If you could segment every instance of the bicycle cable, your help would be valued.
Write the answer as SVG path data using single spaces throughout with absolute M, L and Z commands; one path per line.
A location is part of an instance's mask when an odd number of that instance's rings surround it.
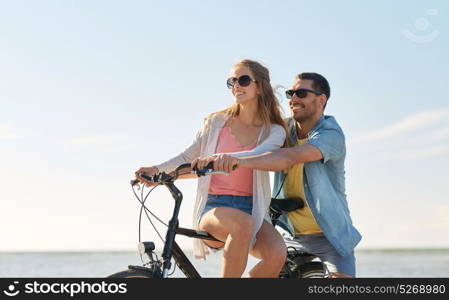
M 141 224 L 142 210 L 145 206 L 145 214 L 147 215 L 147 217 L 155 230 L 157 233 L 157 231 L 150 218 L 147 213 L 148 210 L 151 214 L 151 212 L 145 205 L 144 203 L 145 202 L 140 200 L 136 192 L 135 191 L 134 186 L 132 186 L 132 190 L 134 194 L 137 199 L 141 204 L 142 205 L 141 208 L 139 216 L 139 232 L 138 236 L 139 240 L 139 244 L 141 241 Z M 139 250 L 139 255 L 142 262 L 145 267 L 146 264 L 143 259 L 142 254 Z M 152 192 L 157 186 L 156 184 L 148 193 L 148 194 Z M 142 192 L 143 192 L 143 188 L 142 187 Z M 142 194 L 143 197 L 143 193 Z
M 149 215 L 148 216 L 148 212 L 152 215 L 163 224 L 166 226 L 168 226 L 163 222 L 156 216 L 146 207 L 145 202 L 148 196 L 158 185 L 156 185 L 148 192 L 144 200 L 141 200 L 134 190 L 134 187 L 132 188 L 133 192 L 137 199 L 141 204 L 141 207 L 139 215 L 139 244 L 141 241 L 141 229 L 142 211 L 145 211 L 147 218 L 158 235 L 162 242 L 166 242 L 164 240 L 156 228 Z M 144 187 L 142 187 L 142 192 L 141 194 L 143 198 L 143 193 Z
M 167 275 L 169 276 L 173 275 L 176 269 L 177 264 L 175 263 L 177 262 L 173 263 L 174 267 L 173 266 L 173 271 L 169 274 Z
M 141 241 L 141 229 L 142 211 L 144 211 L 150 223 L 162 242 L 163 243 L 165 243 L 165 241 L 159 232 L 148 214 L 148 212 L 161 223 L 165 226 L 167 227 L 169 226 L 165 223 L 152 212 L 151 211 L 148 207 L 146 207 L 145 203 L 147 199 L 150 194 L 155 188 L 159 186 L 160 185 L 156 185 L 146 194 L 145 198 L 144 196 L 143 198 L 145 185 L 143 184 L 142 183 L 141 197 L 138 196 L 134 188 L 134 186 L 132 186 L 132 190 L 137 200 L 141 203 L 141 207 L 139 215 L 139 234 L 138 232 L 139 240 L 139 244 Z M 182 175 L 188 174 L 189 173 L 179 174 L 179 171 L 175 171 L 175 175 L 172 177 L 175 179 Z M 171 275 L 175 272 L 176 268 L 176 264 L 174 264 L 174 268 L 172 272 L 173 273 L 168 274 Z M 139 252 L 142 263 L 144 263 L 142 256 L 143 255 Z
M 148 212 L 162 224 L 167 227 L 169 226 L 159 218 L 145 206 L 145 203 L 147 199 L 150 194 L 158 185 L 157 185 L 150 190 L 145 197 L 144 199 L 143 194 L 143 193 L 145 185 L 143 185 L 141 192 L 141 199 L 139 199 L 139 198 L 135 192 L 134 187 L 132 187 L 133 192 L 138 201 L 142 204 L 141 210 L 144 208 Z M 176 169 L 175 174 L 172 178 L 172 180 L 175 180 L 180 176 L 188 174 L 190 172 L 178 174 L 180 173 Z M 160 237 L 163 243 L 164 242 L 165 242 L 156 229 L 153 224 L 153 227 Z M 151 223 L 150 217 L 146 214 Z M 139 234 L 139 243 L 140 241 L 140 232 Z M 141 216 L 141 212 L 140 211 L 140 214 Z M 139 222 L 140 224 L 140 219 Z M 140 226 L 139 229 L 140 231 Z
M 165 223 L 152 212 L 144 205 L 145 209 L 155 218 L 162 224 L 167 227 L 169 226 Z M 149 191 L 143 200 L 143 205 L 146 202 L 147 198 L 151 192 L 154 188 L 153 189 Z M 141 202 L 142 204 L 142 202 L 139 198 L 139 202 Z M 142 194 L 142 199 L 143 197 L 143 192 Z

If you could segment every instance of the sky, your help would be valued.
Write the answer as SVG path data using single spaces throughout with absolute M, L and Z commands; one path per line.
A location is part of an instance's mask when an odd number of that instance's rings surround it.
M 299 1 L 198 1 L 0 1 L 0 251 L 43 251 L 136 250 L 138 241 L 139 204 L 132 193 L 129 183 L 138 167 L 157 164 L 176 155 L 190 144 L 206 115 L 229 106 L 234 101 L 225 83 L 232 65 L 242 58 L 256 59 L 270 69 L 272 85 L 290 86 L 296 74 L 307 71 L 320 73 L 329 80 L 332 92 L 325 113 L 335 117 L 345 132 L 347 145 L 346 180 L 348 202 L 354 224 L 364 236 L 358 248 L 449 248 L 449 199 L 447 195 L 449 160 L 449 105 L 446 91 L 449 74 L 449 4 L 445 1 Z M 178 181 L 184 196 L 180 217 L 180 226 L 191 227 L 196 180 Z M 173 202 L 167 190 L 160 186 L 149 196 L 148 207 L 166 221 L 171 215 Z M 160 242 L 147 220 L 142 225 L 142 239 Z M 191 248 L 191 241 L 181 236 L 179 243 L 186 248 Z M 280 97 L 285 116 L 289 115 L 286 98 Z

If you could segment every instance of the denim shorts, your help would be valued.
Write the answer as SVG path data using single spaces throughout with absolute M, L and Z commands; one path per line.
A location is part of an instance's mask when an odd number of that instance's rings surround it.
M 245 196 L 223 195 L 217 195 L 209 194 L 205 207 L 201 214 L 200 221 L 205 213 L 212 209 L 219 207 L 228 207 L 238 209 L 250 215 L 252 214 L 252 196 Z M 224 248 L 224 245 L 220 247 L 216 248 L 211 247 L 205 244 L 210 249 L 215 252 Z
M 253 198 L 252 196 L 245 196 L 223 195 L 217 195 L 209 194 L 205 207 L 202 213 L 201 212 L 201 217 L 210 210 L 214 208 L 221 207 L 228 207 L 238 209 L 250 215 L 252 214 Z
M 339 272 L 347 274 L 355 277 L 356 273 L 355 262 L 355 257 L 354 252 L 346 256 L 341 256 L 323 234 L 319 233 L 320 234 L 313 234 L 299 235 L 295 236 L 294 241 L 298 244 L 294 246 L 299 250 L 315 255 L 320 258 L 320 259 L 331 273 L 335 272 Z

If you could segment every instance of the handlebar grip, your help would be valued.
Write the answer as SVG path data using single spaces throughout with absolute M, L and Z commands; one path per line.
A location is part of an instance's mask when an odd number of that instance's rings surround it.
M 191 163 L 184 163 L 177 167 L 175 171 L 178 171 L 184 168 L 189 168 L 191 167 Z
M 206 169 L 212 169 L 213 171 L 213 166 L 214 162 L 212 161 L 208 163 L 203 169 L 203 170 Z M 198 171 L 197 165 L 196 165 L 191 169 L 194 171 Z
M 210 169 L 214 170 L 214 162 L 212 161 L 208 163 L 204 168 L 205 169 Z M 238 165 L 234 165 L 232 168 L 233 171 L 237 169 L 238 167 Z M 194 171 L 198 171 L 196 164 L 192 169 Z
M 154 182 L 153 178 L 143 173 L 141 173 L 138 175 L 146 180 L 153 182 Z

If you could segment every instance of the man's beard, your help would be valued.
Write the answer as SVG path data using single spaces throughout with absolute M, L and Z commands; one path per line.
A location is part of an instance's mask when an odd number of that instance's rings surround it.
M 303 123 L 309 120 L 310 119 L 312 119 L 318 109 L 317 106 L 316 98 L 307 106 L 303 106 L 303 110 L 301 114 L 298 112 L 295 114 L 292 110 L 292 116 L 294 120 L 300 123 Z
M 294 120 L 300 123 L 303 123 L 310 119 L 313 115 L 313 113 L 303 114 L 302 115 L 296 114 L 292 112 L 292 116 Z

